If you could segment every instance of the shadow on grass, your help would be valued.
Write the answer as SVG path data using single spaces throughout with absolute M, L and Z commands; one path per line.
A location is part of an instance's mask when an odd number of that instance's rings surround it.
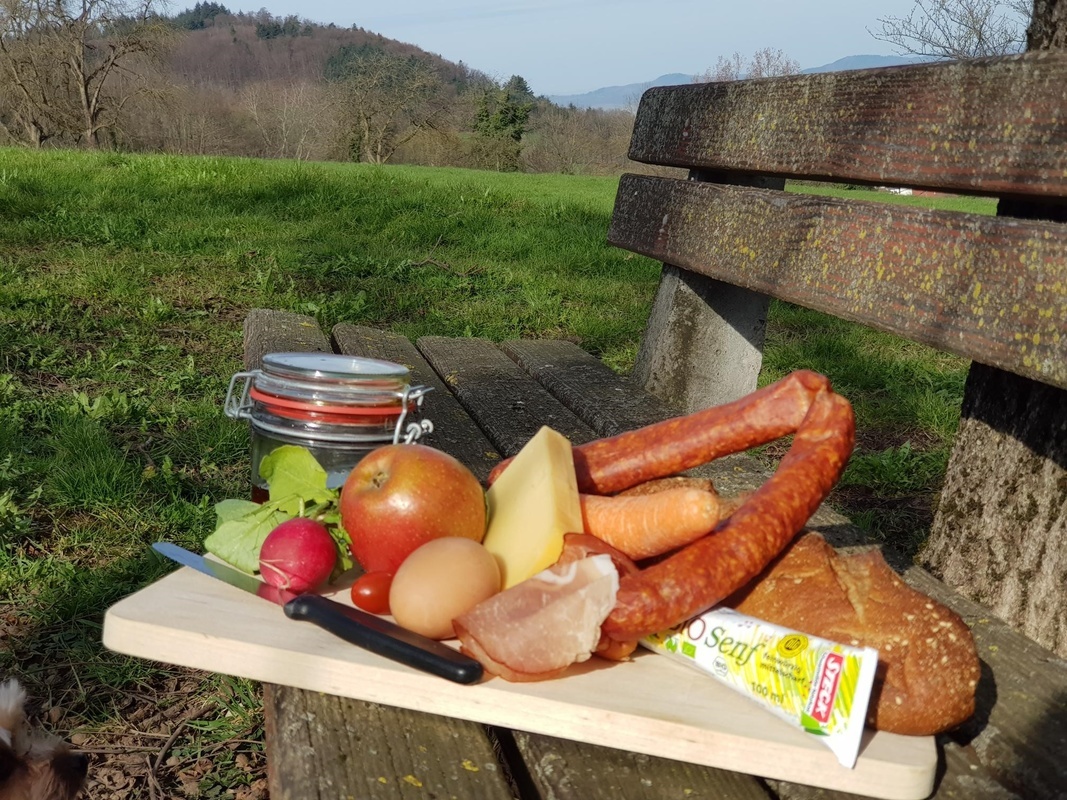
M 109 606 L 138 588 L 162 576 L 170 569 L 146 549 L 142 555 L 113 562 L 104 568 L 76 569 L 74 573 L 29 591 L 33 601 L 32 609 L 9 608 L 6 640 L 7 650 L 0 663 L 7 661 L 8 670 L 25 683 L 31 694 L 40 697 L 48 695 L 52 701 L 70 709 L 87 725 L 106 721 L 123 694 L 136 689 L 159 667 L 107 651 L 101 643 L 103 616 Z

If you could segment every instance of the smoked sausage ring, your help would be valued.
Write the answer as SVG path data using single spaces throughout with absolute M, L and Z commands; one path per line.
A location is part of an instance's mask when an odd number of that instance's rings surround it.
M 675 474 L 732 453 L 744 451 L 797 431 L 817 394 L 831 391 L 830 381 L 824 376 L 811 371 L 801 370 L 735 401 L 576 446 L 573 455 L 578 488 L 583 493 L 609 495 L 650 480 Z M 490 486 L 514 458 L 508 458 L 493 467 L 488 480 Z
M 716 604 L 753 579 L 789 544 L 830 492 L 843 471 L 854 445 L 855 425 L 851 403 L 830 389 L 829 381 L 820 374 L 800 371 L 733 403 L 576 448 L 575 464 L 585 466 L 585 478 L 603 490 L 616 491 L 635 474 L 637 483 L 697 465 L 692 460 L 713 451 L 712 458 L 743 450 L 795 431 L 794 441 L 773 475 L 711 533 L 660 562 L 634 574 L 622 576 L 616 605 L 602 627 L 603 634 L 618 642 L 630 642 L 681 623 Z M 639 451 L 636 436 L 660 437 L 667 430 L 677 449 L 662 446 L 663 439 L 653 438 Z M 703 425 L 714 419 L 719 431 L 690 431 L 694 419 L 703 415 Z M 611 443 L 621 451 L 624 470 L 616 469 Z M 685 443 L 687 433 L 700 443 L 698 455 Z

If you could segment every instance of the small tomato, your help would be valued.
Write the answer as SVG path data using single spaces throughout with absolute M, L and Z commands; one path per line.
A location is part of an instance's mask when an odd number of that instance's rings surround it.
M 389 600 L 390 590 L 394 575 L 389 572 L 377 571 L 362 574 L 351 586 L 351 596 L 353 604 L 359 608 L 374 614 L 386 614 L 390 613 Z

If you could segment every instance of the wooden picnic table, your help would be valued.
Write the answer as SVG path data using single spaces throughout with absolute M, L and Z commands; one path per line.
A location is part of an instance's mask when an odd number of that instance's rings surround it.
M 268 683 L 264 687 L 271 796 L 293 798 L 416 796 L 423 792 L 442 797 L 605 798 L 717 797 L 842 800 L 855 795 L 717 769 L 510 728 L 491 726 Z M 426 397 L 425 413 L 436 426 L 429 442 L 461 458 L 482 479 L 501 456 L 512 455 L 545 423 L 579 443 L 648 424 L 678 411 L 619 376 L 570 342 L 513 340 L 498 346 L 485 340 L 424 337 L 413 343 L 398 335 L 359 326 L 340 324 L 327 335 L 308 317 L 279 311 L 255 310 L 246 321 L 246 365 L 253 368 L 267 351 L 322 350 L 386 359 L 410 366 L 414 382 L 435 387 Z M 941 757 L 935 796 L 941 798 L 1058 797 L 1067 785 L 1067 773 L 1058 754 L 1067 736 L 1067 664 L 916 567 L 898 563 L 909 583 L 958 611 L 973 629 L 984 664 L 977 714 L 962 730 L 938 738 Z M 705 468 L 725 493 L 745 491 L 761 483 L 766 473 L 751 457 L 740 454 Z M 863 536 L 839 516 L 823 508 L 810 523 L 838 547 L 860 544 Z

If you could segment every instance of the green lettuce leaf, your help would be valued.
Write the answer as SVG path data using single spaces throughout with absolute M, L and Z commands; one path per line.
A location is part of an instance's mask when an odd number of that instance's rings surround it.
M 327 488 L 327 474 L 308 449 L 297 446 L 286 445 L 276 449 L 261 461 L 260 474 L 269 483 L 269 500 L 262 504 L 240 499 L 225 499 L 215 505 L 217 521 L 215 530 L 203 542 L 207 551 L 242 571 L 253 574 L 259 570 L 259 556 L 264 540 L 280 523 L 297 516 L 304 516 L 322 521 L 327 527 L 337 547 L 339 558 L 331 580 L 354 566 L 349 547 L 349 537 L 340 524 L 339 490 Z
M 236 519 L 261 510 L 261 505 L 252 501 L 237 499 L 226 499 L 219 502 L 214 506 L 218 523 L 221 523 Z
M 224 561 L 245 572 L 253 574 L 259 570 L 259 555 L 262 544 L 269 533 L 280 523 L 292 517 L 292 515 L 267 505 L 250 504 L 255 508 L 242 515 L 224 518 L 220 515 L 218 524 L 214 532 L 205 539 L 204 545 L 206 550 Z M 230 514 L 233 510 L 232 506 L 225 506 L 223 513 Z M 230 501 L 223 501 L 220 505 Z M 235 501 L 243 503 L 247 501 Z
M 269 484 L 269 500 L 292 515 L 302 514 L 305 504 L 324 504 L 336 501 L 338 491 L 327 488 L 327 474 L 307 448 L 293 445 L 282 445 L 261 460 L 259 469 L 260 475 Z

